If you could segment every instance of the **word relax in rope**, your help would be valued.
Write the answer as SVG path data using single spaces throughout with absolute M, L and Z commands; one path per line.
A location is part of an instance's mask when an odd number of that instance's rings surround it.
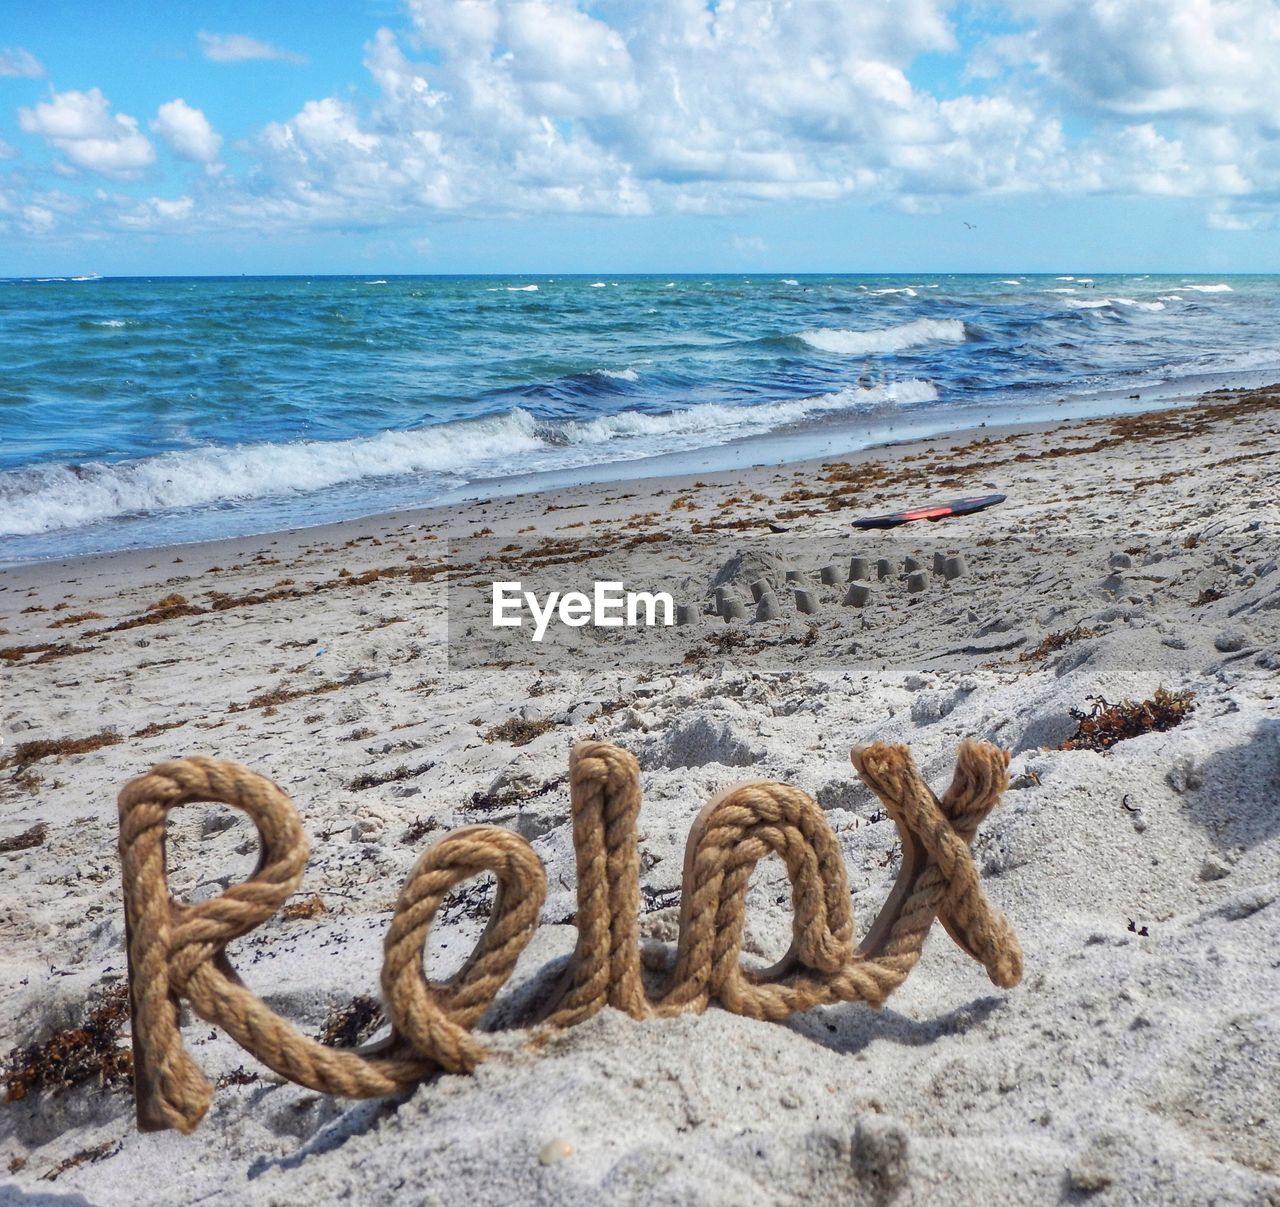
M 280 1075 L 322 1093 L 358 1098 L 400 1094 L 434 1073 L 470 1071 L 487 1055 L 475 1030 L 533 934 L 545 896 L 545 870 L 526 840 L 494 826 L 471 826 L 447 833 L 419 858 L 402 889 L 385 941 L 381 985 L 392 1034 L 377 1046 L 339 1050 L 302 1035 L 245 986 L 227 959 L 226 946 L 267 921 L 299 886 L 309 851 L 297 810 L 277 784 L 235 763 L 191 757 L 164 763 L 126 785 L 118 798 L 138 1122 L 140 1129 L 193 1131 L 211 1103 L 212 1088 L 184 1047 L 178 1022 L 181 1000 Z M 776 1020 L 818 1005 L 858 1001 L 879 1007 L 917 964 L 933 919 L 1005 989 L 1018 984 L 1023 966 L 1019 944 L 1007 921 L 985 899 L 970 849 L 974 833 L 1006 788 L 1008 755 L 993 746 L 967 740 L 959 750 L 952 783 L 939 800 L 927 786 L 905 748 L 878 743 L 852 752 L 854 766 L 897 825 L 904 857 L 894 888 L 863 941 L 855 946 L 850 896 L 838 842 L 813 798 L 786 783 L 756 782 L 734 788 L 707 803 L 693 824 L 684 859 L 679 937 L 663 992 L 650 998 L 642 976 L 638 839 L 640 772 L 633 755 L 603 742 L 582 742 L 570 754 L 572 821 L 578 872 L 577 949 L 536 1022 L 566 1028 L 611 1005 L 638 1020 L 704 1011 L 711 1002 L 750 1018 Z M 165 835 L 169 810 L 194 802 L 221 802 L 246 811 L 258 829 L 262 849 L 256 873 L 213 899 L 193 905 L 174 900 L 167 882 Z M 498 883 L 487 927 L 461 970 L 445 984 L 427 982 L 423 948 L 431 922 L 450 888 L 487 871 Z M 755 864 L 772 853 L 782 857 L 793 885 L 793 942 L 785 958 L 765 972 L 743 969 L 740 958 L 748 883 Z M 665 952 L 644 952 L 647 968 L 666 968 Z

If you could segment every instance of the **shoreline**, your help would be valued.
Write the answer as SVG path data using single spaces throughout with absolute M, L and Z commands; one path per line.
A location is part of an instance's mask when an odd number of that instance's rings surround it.
M 1236 374 L 1252 383 L 1190 393 L 1182 389 L 1147 389 L 1142 407 L 1123 406 L 1078 416 L 1000 423 L 980 422 L 917 435 L 909 435 L 843 451 L 827 451 L 707 469 L 679 468 L 682 460 L 732 447 L 766 448 L 784 441 L 811 447 L 818 438 L 816 429 L 791 434 L 783 431 L 741 438 L 685 454 L 664 454 L 631 461 L 600 462 L 574 470 L 552 470 L 500 479 L 480 479 L 436 501 L 418 506 L 359 514 L 315 524 L 165 544 L 149 545 L 0 564 L 0 591 L 7 575 L 44 568 L 79 569 L 118 558 L 127 565 L 140 558 L 150 560 L 186 550 L 226 555 L 231 546 L 263 541 L 275 546 L 285 537 L 299 547 L 306 542 L 331 541 L 353 532 L 362 535 L 400 523 L 441 523 L 447 529 L 466 523 L 469 512 L 490 505 L 520 501 L 563 504 L 584 495 L 595 503 L 597 494 L 610 488 L 634 496 L 662 489 L 682 490 L 699 481 L 722 486 L 745 472 L 763 470 L 813 470 L 832 460 L 863 464 L 937 448 L 944 449 L 977 439 L 1037 435 L 1057 429 L 1133 415 L 1152 415 L 1191 407 L 1217 395 L 1280 388 L 1259 374 Z M 1089 397 L 1089 401 L 1119 403 L 1122 390 Z M 527 484 L 527 489 L 485 490 L 502 482 Z M 934 500 L 912 497 L 901 503 L 907 507 Z M 655 470 L 641 475 L 630 471 L 643 464 Z M 578 479 L 581 472 L 593 472 L 592 478 Z
M 735 1202 L 803 1200 L 820 1184 L 858 1202 L 885 1188 L 866 1137 L 888 1136 L 902 1202 L 1001 1200 L 1014 1178 L 1027 1202 L 1104 1188 L 1131 1202 L 1257 1202 L 1280 1197 L 1280 1116 L 1259 1110 L 1277 1082 L 1279 969 L 1257 958 L 1273 942 L 1280 896 L 1280 462 L 1280 388 L 1211 395 L 1187 407 L 1003 433 L 991 428 L 818 462 L 574 488 L 253 538 L 113 554 L 0 572 L 0 1055 L 80 1025 L 126 975 L 114 794 L 157 762 L 185 755 L 232 760 L 271 778 L 294 800 L 312 849 L 294 905 L 231 946 L 230 960 L 268 1007 L 310 1036 L 377 989 L 382 945 L 400 885 L 425 849 L 455 827 L 490 824 L 521 835 L 547 869 L 541 924 L 488 1019 L 495 1052 L 474 1075 L 431 1077 L 404 1099 L 350 1103 L 281 1081 L 214 1025 L 183 1022 L 184 1041 L 217 1090 L 195 1136 L 139 1134 L 126 1081 L 99 1076 L 3 1105 L 0 1163 L 21 1191 L 162 1205 L 174 1187 L 208 1204 L 367 1201 L 394 1179 L 402 1196 L 570 1201 L 694 1198 L 713 1185 Z M 940 792 L 967 737 L 1009 751 L 1009 789 L 972 844 L 984 891 L 1017 933 L 1027 960 L 1021 985 L 997 990 L 962 951 L 935 932 L 910 979 L 882 1010 L 831 1005 L 771 1024 L 712 1008 L 704 1015 L 636 1022 L 613 1010 L 548 1038 L 521 1025 L 577 942 L 577 882 L 566 767 L 574 743 L 600 739 L 632 752 L 641 767 L 641 938 L 671 948 L 679 928 L 685 839 L 705 801 L 746 778 L 794 784 L 824 811 L 849 879 L 859 935 L 889 894 L 903 857 L 895 828 L 850 767 L 849 750 L 877 740 L 907 747 L 926 781 Z M 629 644 L 566 649 L 534 663 L 503 654 L 459 664 L 452 592 L 495 569 L 676 584 L 709 611 Z M 206 902 L 253 874 L 259 849 L 251 822 L 233 810 L 193 803 L 170 818 L 167 845 L 173 894 Z M 753 871 L 741 950 L 748 966 L 771 966 L 793 939 L 786 867 L 771 856 Z M 1067 748 L 1098 701 L 1151 701 L 1162 689 L 1194 704 L 1175 726 L 1142 732 L 1105 748 Z M 489 890 L 471 884 L 447 898 L 427 948 L 432 982 L 453 976 L 486 924 Z M 851 528 L 852 517 L 986 489 L 993 482 L 1009 500 L 979 514 L 867 533 Z M 760 578 L 776 593 L 781 613 L 726 622 L 709 613 L 717 583 L 745 606 Z M 822 571 L 886 561 L 859 603 Z M 550 1167 L 538 1157 L 552 1141 L 572 1155 Z

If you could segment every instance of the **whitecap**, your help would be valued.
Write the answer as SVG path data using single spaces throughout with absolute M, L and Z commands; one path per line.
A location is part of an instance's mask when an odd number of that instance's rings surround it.
M 1061 281 L 1071 281 L 1077 279 L 1071 275 L 1061 275 L 1063 276 L 1058 276 L 1054 279 Z
M 717 434 L 727 440 L 747 433 L 771 430 L 819 414 L 873 410 L 885 405 L 900 406 L 936 401 L 939 395 L 931 382 L 914 378 L 865 387 L 851 386 L 838 391 L 791 401 L 746 407 L 709 403 L 661 414 L 627 411 L 590 420 L 567 422 L 560 430 L 562 439 L 571 444 L 607 442 L 621 437 L 653 437 L 692 434 Z
M 823 328 L 801 332 L 799 338 L 808 345 L 821 351 L 846 355 L 861 355 L 896 352 L 907 348 L 934 343 L 960 343 L 966 341 L 967 333 L 963 321 L 956 319 L 938 319 L 920 318 L 906 323 L 879 329 L 860 331 Z
M 904 294 L 911 297 L 919 296 L 913 288 L 909 287 L 888 287 L 876 289 L 871 292 L 877 295 L 881 295 Z
M 597 461 L 596 445 L 617 443 L 608 456 L 632 458 L 685 447 L 690 434 L 712 444 L 767 431 L 819 414 L 863 411 L 935 401 L 939 395 L 931 383 L 915 378 L 765 405 L 742 407 L 711 403 L 657 415 L 630 411 L 588 420 L 541 422 L 521 408 L 502 415 L 411 430 L 395 430 L 343 441 L 310 441 L 192 448 L 129 461 L 41 465 L 0 472 L 0 536 L 30 535 L 154 512 L 299 495 L 358 482 L 413 474 L 482 475 Z
M 513 292 L 533 292 L 538 291 L 539 287 L 536 283 L 523 286 L 510 286 L 506 287 L 506 291 Z
M 603 288 L 607 287 L 606 283 L 601 281 L 596 281 L 589 286 L 592 288 Z
M 388 282 L 384 279 L 376 279 L 374 280 L 366 281 L 365 284 L 370 285 L 384 285 Z
M 1164 301 L 1142 301 L 1130 298 L 1118 297 L 1110 298 L 1086 300 L 1082 299 L 1065 299 L 1064 304 L 1070 308 L 1077 309 L 1099 309 L 1107 307 L 1126 307 L 1151 312 L 1157 312 L 1165 309 Z
M 781 283 L 785 285 L 792 286 L 798 286 L 800 282 L 796 279 L 785 278 L 787 279 L 782 279 Z
M 634 368 L 627 368 L 620 370 L 612 370 L 600 368 L 590 370 L 590 375 L 634 383 L 639 380 L 639 373 Z
M 102 320 L 89 320 L 89 325 L 95 327 L 116 329 L 117 328 L 123 328 L 128 325 L 127 321 L 116 319 L 106 319 Z
M 1230 284 L 1222 283 L 1204 285 L 1196 284 L 1184 284 L 1182 288 L 1193 291 L 1205 293 L 1211 293 L 1234 292 Z
M 518 455 L 543 447 L 532 416 L 519 409 L 502 416 L 408 431 L 396 430 L 344 441 L 309 441 L 201 447 L 119 462 L 92 462 L 74 466 L 48 463 L 0 472 L 0 536 L 34 534 L 147 512 L 305 493 L 352 482 L 407 473 L 445 472 L 490 458 Z

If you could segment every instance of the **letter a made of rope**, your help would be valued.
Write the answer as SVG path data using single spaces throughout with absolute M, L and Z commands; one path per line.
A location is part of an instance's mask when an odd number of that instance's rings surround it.
M 397 1094 L 439 1071 L 468 1072 L 486 1055 L 486 1045 L 475 1030 L 532 936 L 545 896 L 544 867 L 523 837 L 489 825 L 450 831 L 421 856 L 406 880 L 385 938 L 381 984 L 392 1035 L 378 1045 L 356 1050 L 333 1049 L 301 1034 L 245 986 L 227 959 L 226 946 L 268 920 L 299 886 L 309 851 L 296 808 L 277 784 L 235 763 L 192 757 L 164 763 L 126 785 L 118 799 L 139 1127 L 193 1131 L 211 1103 L 212 1088 L 183 1045 L 179 1024 L 181 1000 L 281 1076 L 320 1092 L 358 1098 Z M 703 1011 L 711 1002 L 748 1017 L 773 1020 L 819 1005 L 859 1001 L 878 1007 L 910 974 L 935 917 L 1001 988 L 1018 984 L 1022 965 L 1020 946 L 1008 923 L 984 896 L 969 847 L 975 833 L 1006 787 L 1007 753 L 969 740 L 959 748 L 954 778 L 940 800 L 925 784 L 905 748 L 878 743 L 853 752 L 853 765 L 896 823 L 903 847 L 902 867 L 890 896 L 858 946 L 840 848 L 818 805 L 805 792 L 781 783 L 748 783 L 712 799 L 694 822 L 685 853 L 678 944 L 662 993 L 650 997 L 642 977 L 637 820 L 640 808 L 639 767 L 632 754 L 602 742 L 583 742 L 571 752 L 572 822 L 578 870 L 578 944 L 538 1023 L 565 1028 L 611 1005 L 637 1019 Z M 246 811 L 258 829 L 262 854 L 255 874 L 211 900 L 190 906 L 172 898 L 167 881 L 165 834 L 170 809 L 200 801 L 224 803 Z M 424 974 L 424 945 L 430 924 L 451 887 L 488 871 L 498 883 L 488 926 L 461 970 L 445 984 L 429 983 Z M 740 957 L 748 882 L 757 862 L 771 853 L 783 859 L 793 885 L 793 943 L 783 960 L 763 973 L 742 968 Z

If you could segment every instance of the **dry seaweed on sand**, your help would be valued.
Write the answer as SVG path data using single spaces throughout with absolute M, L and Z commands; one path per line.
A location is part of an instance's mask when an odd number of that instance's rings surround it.
M 42 845 L 46 841 L 48 834 L 48 827 L 46 823 L 41 822 L 18 834 L 0 840 L 0 853 L 7 853 L 36 847 Z
M 285 920 L 296 920 L 313 918 L 328 913 L 327 908 L 320 894 L 313 894 L 307 897 L 287 905 L 281 910 L 281 918 Z
M 747 639 L 742 633 L 734 629 L 726 628 L 725 630 L 705 637 L 703 645 L 695 646 L 685 653 L 684 660 L 686 664 L 698 663 L 715 654 L 726 654 L 747 644 Z
M 1026 662 L 1043 660 L 1050 654 L 1055 652 L 1074 642 L 1099 636 L 1097 631 L 1078 624 L 1072 628 L 1049 633 L 1034 650 L 1026 651 L 1019 655 L 1019 661 Z
M 526 745 L 537 737 L 554 727 L 555 723 L 552 719 L 541 719 L 535 720 L 516 718 L 511 718 L 485 732 L 482 736 L 484 741 L 490 743 L 500 740 L 517 747 Z
M 381 1003 L 376 999 L 366 995 L 355 995 L 346 1007 L 336 1007 L 331 1010 L 317 1037 L 320 1043 L 337 1048 L 353 1048 L 358 1046 L 381 1027 L 386 1022 Z
M 256 1072 L 246 1070 L 243 1064 L 233 1070 L 219 1077 L 215 1083 L 216 1089 L 224 1089 L 231 1086 L 241 1086 L 259 1083 L 262 1077 Z
M 415 845 L 428 834 L 440 828 L 440 823 L 434 818 L 416 817 L 400 837 L 400 842 L 406 845 Z
M 8 1103 L 19 1101 L 40 1090 L 64 1089 L 96 1078 L 104 1085 L 122 1084 L 132 1090 L 132 1050 L 118 1042 L 129 1015 L 129 999 L 127 985 L 119 984 L 106 989 L 88 1011 L 81 1025 L 57 1031 L 41 1042 L 13 1048 L 3 1062 L 4 1101 Z
M 84 738 L 68 738 L 33 740 L 17 744 L 12 754 L 0 761 L 0 769 L 10 766 L 25 764 L 52 756 L 62 757 L 67 755 L 93 752 L 105 746 L 119 744 L 124 739 L 116 732 L 104 731 Z
M 1072 708 L 1071 715 L 1078 723 L 1077 731 L 1063 743 L 1060 749 L 1106 751 L 1118 742 L 1152 732 L 1163 732 L 1178 726 L 1194 709 L 1194 692 L 1189 690 L 1173 693 L 1161 686 L 1150 700 L 1138 702 L 1127 699 L 1113 705 L 1100 696 L 1089 698 L 1093 705 L 1088 712 Z
M 436 764 L 431 760 L 413 767 L 402 764 L 389 771 L 381 772 L 366 772 L 352 779 L 348 784 L 348 790 L 361 791 L 391 783 L 401 782 L 414 778 L 431 770 Z
M 53 1182 L 62 1174 L 88 1163 L 93 1163 L 115 1155 L 122 1147 L 121 1142 L 106 1140 L 96 1145 L 80 1150 L 57 1164 L 41 1176 L 41 1180 Z

